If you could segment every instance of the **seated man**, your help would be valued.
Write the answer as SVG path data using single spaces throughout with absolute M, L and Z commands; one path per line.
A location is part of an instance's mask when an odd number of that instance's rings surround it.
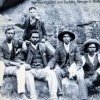
M 82 57 L 83 63 L 84 75 L 86 82 L 86 86 L 87 84 L 86 89 L 87 87 L 92 88 L 90 90 L 94 88 L 95 87 L 96 87 L 100 85 L 100 67 L 99 69 L 100 63 L 100 53 L 99 55 L 98 51 L 100 47 L 99 41 L 98 41 L 95 39 L 90 39 L 86 41 L 85 41 L 83 45 L 83 49 L 85 53 L 86 54 Z
M 63 44 L 59 44 L 61 45 L 57 48 L 54 56 L 48 64 L 48 66 L 52 67 L 51 68 L 55 67 L 55 69 L 54 69 L 56 73 L 58 79 L 59 87 L 59 96 L 63 95 L 62 94 L 62 78 L 65 78 L 66 77 L 70 79 L 77 79 L 78 84 L 80 93 L 80 96 L 82 100 L 86 100 L 87 99 L 86 96 L 84 85 L 85 85 L 84 82 L 84 78 L 82 72 L 82 68 L 81 70 L 82 63 L 78 48 L 78 47 L 73 41 L 75 38 L 75 34 L 71 32 L 65 31 L 61 32 L 58 36 L 58 38 L 62 43 Z M 60 96 L 59 98 L 61 98 Z
M 0 47 L 0 89 L 1 91 L 1 87 L 3 82 L 3 76 L 6 75 L 16 75 L 17 79 L 17 86 L 18 92 L 22 99 L 23 97 L 23 100 L 27 100 L 27 97 L 25 95 L 25 79 L 27 75 L 24 74 L 26 74 L 25 70 L 25 66 L 24 66 L 25 64 L 21 62 L 22 63 L 18 62 L 17 63 L 16 55 L 16 51 L 18 47 L 18 44 L 20 44 L 16 41 L 14 39 L 15 32 L 14 27 L 10 26 L 9 25 L 5 31 L 6 38 L 2 43 Z M 29 66 L 30 68 L 30 66 L 26 64 L 28 68 Z
M 50 96 L 50 100 L 57 100 L 57 82 L 56 75 L 54 71 L 49 69 L 47 66 L 48 61 L 53 54 L 49 54 L 51 53 L 49 52 L 48 51 L 45 47 L 45 45 L 40 42 L 39 41 L 39 36 L 38 31 L 32 31 L 32 36 L 31 34 L 30 42 L 27 49 L 27 56 L 26 63 L 31 65 L 31 69 L 30 71 L 33 75 L 32 79 L 33 77 L 34 79 L 34 77 L 38 79 L 43 79 L 47 81 L 48 83 Z M 30 88 L 30 94 L 33 95 L 31 94 L 35 93 L 35 84 L 31 82 L 31 84 L 29 81 L 30 86 L 29 84 Z

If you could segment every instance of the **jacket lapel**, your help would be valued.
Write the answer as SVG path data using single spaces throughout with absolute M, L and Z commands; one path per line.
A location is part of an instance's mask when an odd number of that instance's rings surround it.
M 69 50 L 69 56 L 71 54 L 73 47 L 72 41 L 71 43 L 70 41 Z
M 28 51 L 27 60 L 26 58 L 26 63 L 31 64 L 34 53 L 33 55 L 34 52 L 34 49 L 31 44 L 29 44 Z
M 66 53 L 67 54 L 66 50 L 64 46 L 64 44 L 63 44 L 61 49 L 62 55 L 61 53 L 62 59 L 63 66 L 66 62 L 66 55 L 67 57 Z M 72 58 L 71 54 L 74 47 L 72 43 L 72 41 L 69 46 L 69 60 L 71 60 L 71 56 Z
M 9 47 L 8 47 L 6 39 L 3 44 L 4 49 L 9 53 L 10 53 Z
M 34 54 L 35 49 L 35 47 L 34 49 L 30 43 L 29 48 Z
M 65 64 L 66 60 L 66 51 L 63 43 L 60 49 L 62 49 L 60 51 L 61 53 L 60 54 L 61 58 L 62 66 Z

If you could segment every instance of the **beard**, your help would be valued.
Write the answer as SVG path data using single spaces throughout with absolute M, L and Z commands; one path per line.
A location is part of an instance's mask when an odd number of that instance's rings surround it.
M 32 41 L 32 42 L 35 46 L 39 41 Z
M 64 42 L 67 46 L 70 42 L 71 41 L 64 41 Z
M 10 43 L 11 42 L 13 38 L 9 37 L 10 38 L 7 38 L 8 43 Z

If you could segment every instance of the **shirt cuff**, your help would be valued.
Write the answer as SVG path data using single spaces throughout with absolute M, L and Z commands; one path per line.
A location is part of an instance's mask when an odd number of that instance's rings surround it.
M 100 76 L 100 69 L 99 67 L 96 71 Z

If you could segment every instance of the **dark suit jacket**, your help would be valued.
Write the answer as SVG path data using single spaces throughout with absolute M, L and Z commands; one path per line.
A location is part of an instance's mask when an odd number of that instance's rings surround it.
M 41 43 L 39 43 L 39 48 L 42 58 L 44 66 L 46 66 L 49 60 L 53 55 L 53 53 L 48 52 L 48 50 L 47 49 L 42 47 Z M 26 63 L 31 64 L 35 51 L 31 44 L 30 43 L 28 47 L 27 56 Z
M 64 49 L 64 44 L 61 44 L 56 50 L 55 55 L 54 56 L 48 64 L 48 67 L 49 65 L 52 69 L 55 65 L 56 64 L 58 63 L 61 68 L 63 68 L 66 62 L 66 53 L 67 55 L 65 48 Z M 76 64 L 76 65 L 81 67 L 82 62 L 81 59 L 78 47 L 77 46 L 75 43 L 71 42 L 70 44 L 69 51 L 69 60 L 70 66 L 74 61 Z
M 6 64 L 11 60 L 12 60 L 14 61 L 16 56 L 16 51 L 19 45 L 18 41 L 13 40 L 12 42 L 13 46 L 13 52 L 10 52 L 9 48 L 7 44 L 7 41 L 5 40 L 1 43 L 0 48 L 0 60 L 6 61 L 5 62 Z M 11 58 L 11 54 L 12 55 L 12 59 Z
M 29 39 L 31 34 L 29 32 L 29 27 L 30 19 L 28 15 L 25 16 L 27 17 L 25 17 L 18 23 L 15 25 L 21 28 L 25 29 L 24 32 L 23 36 L 23 40 L 28 40 Z M 38 19 L 36 19 L 36 27 L 39 32 L 40 36 L 40 40 L 41 39 L 46 35 L 46 31 L 44 25 L 44 23 Z M 34 29 L 33 28 L 33 30 L 34 30 Z

